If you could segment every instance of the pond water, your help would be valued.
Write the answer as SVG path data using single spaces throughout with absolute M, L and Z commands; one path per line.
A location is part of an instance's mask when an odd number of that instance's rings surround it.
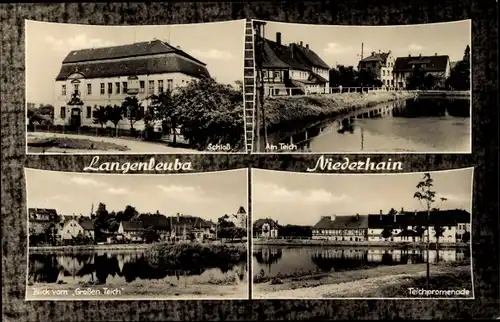
M 28 282 L 33 284 L 42 283 L 61 283 L 73 286 L 89 283 L 100 285 L 111 284 L 118 285 L 143 280 L 163 280 L 175 284 L 190 285 L 225 279 L 231 277 L 237 278 L 239 282 L 246 283 L 247 279 L 247 263 L 229 264 L 222 263 L 217 267 L 198 267 L 190 269 L 175 267 L 168 269 L 157 267 L 149 261 L 145 251 L 134 251 L 83 252 L 76 254 L 29 254 L 29 267 Z
M 276 145 L 283 143 L 292 143 L 298 146 L 298 152 L 441 152 L 456 152 L 469 153 L 471 149 L 471 134 L 470 99 L 418 98 L 385 103 L 353 112 L 340 118 L 326 120 L 307 125 L 294 125 L 268 134 L 268 143 Z M 260 150 L 265 151 L 265 141 L 260 139 Z
M 302 247 L 288 247 L 255 245 L 253 251 L 253 275 L 256 276 L 264 272 L 264 276 L 275 276 L 279 273 L 284 274 L 290 274 L 304 272 L 323 272 L 353 270 L 365 269 L 371 267 L 397 265 L 425 263 L 427 256 L 427 250 L 423 249 L 367 248 L 333 247 L 312 246 Z M 453 262 L 465 260 L 470 258 L 470 249 L 440 249 L 438 255 L 435 250 L 429 250 L 429 258 L 431 263 L 442 262 Z

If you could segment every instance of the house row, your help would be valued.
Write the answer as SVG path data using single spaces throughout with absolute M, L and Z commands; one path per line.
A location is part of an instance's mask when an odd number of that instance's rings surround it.
M 166 216 L 159 214 L 140 214 L 127 221 L 120 222 L 117 232 L 102 232 L 110 238 L 114 237 L 119 240 L 134 242 L 143 242 L 146 229 L 151 229 L 155 230 L 161 240 L 179 241 L 193 238 L 199 241 L 215 239 L 216 235 L 217 223 L 194 216 L 190 216 L 177 214 L 176 216 Z M 29 229 L 30 235 L 43 234 L 53 234 L 59 240 L 63 242 L 79 237 L 95 239 L 95 230 L 94 219 L 84 216 L 67 216 L 59 215 L 55 209 L 35 208 L 29 208 Z M 243 219 L 247 220 L 245 208 L 240 206 L 236 215 L 230 217 L 234 218 L 235 226 L 246 229 L 247 223 L 243 223 Z
M 255 59 L 256 68 L 261 72 L 261 76 L 266 96 L 294 95 L 312 93 L 330 93 L 330 66 L 307 44 L 302 41 L 286 44 L 282 43 L 282 34 L 277 32 L 274 40 L 264 38 L 264 27 L 260 23 L 260 27 L 256 28 L 254 36 L 256 52 Z M 414 70 L 418 68 L 427 74 L 431 74 L 442 79 L 449 77 L 451 67 L 451 63 L 448 55 L 442 55 L 422 56 L 394 57 L 391 51 L 385 52 L 372 52 L 368 57 L 362 57 L 357 67 L 359 71 L 364 70 L 371 71 L 382 83 L 384 88 L 407 88 L 408 79 Z
M 358 215 L 335 215 L 323 216 L 311 229 L 312 234 L 310 238 L 316 240 L 324 240 L 354 242 L 382 242 L 386 241 L 397 242 L 422 242 L 427 241 L 427 229 L 429 229 L 430 242 L 437 242 L 436 231 L 441 231 L 439 242 L 444 243 L 469 242 L 471 232 L 471 216 L 469 212 L 460 209 L 435 211 L 430 213 L 429 218 L 427 212 L 423 211 L 410 212 L 402 210 L 393 214 L 384 214 L 381 210 L 379 214 Z M 279 227 L 278 221 L 268 218 L 255 220 L 253 227 L 253 238 L 279 238 Z
M 382 241 L 405 242 L 422 242 L 427 240 L 427 235 L 429 232 L 430 242 L 435 242 L 439 239 L 439 242 L 446 243 L 466 242 L 470 240 L 471 225 L 471 215 L 467 211 L 458 209 L 452 210 L 444 210 L 431 212 L 429 217 L 427 211 L 419 211 L 409 212 L 402 210 L 390 215 L 381 213 L 377 214 L 346 216 L 335 215 L 323 216 L 312 228 L 312 239 L 340 241 L 378 242 Z M 437 238 L 436 234 L 437 230 L 441 231 L 440 237 Z
M 149 97 L 167 90 L 185 86 L 192 80 L 210 76 L 205 63 L 188 54 L 180 48 L 160 40 L 156 40 L 109 47 L 80 49 L 69 52 L 62 62 L 60 70 L 55 79 L 54 108 L 54 124 L 72 126 L 101 126 L 93 123 L 93 115 L 94 107 L 112 105 L 121 105 L 125 98 L 131 95 L 136 96 L 145 110 L 150 102 Z M 130 122 L 125 118 L 119 122 L 118 127 L 128 129 Z M 142 129 L 144 125 L 142 120 L 133 125 L 137 129 Z

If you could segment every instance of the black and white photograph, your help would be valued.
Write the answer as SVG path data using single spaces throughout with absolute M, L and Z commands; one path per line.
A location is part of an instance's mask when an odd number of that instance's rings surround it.
M 28 266 L 26 280 L 26 300 L 132 300 L 249 299 L 248 254 L 248 173 L 247 169 L 191 174 L 155 175 L 93 174 L 51 171 L 25 168 L 27 190 L 28 250 Z
M 261 153 L 471 153 L 471 20 L 427 24 L 383 26 L 338 26 L 297 24 L 254 20 L 254 45 L 256 76 L 256 108 L 254 151 Z
M 158 154 L 181 153 L 246 153 L 244 129 L 243 68 L 245 20 L 179 25 L 109 26 L 54 23 L 25 20 L 26 102 L 27 154 Z
M 332 175 L 310 174 L 256 169 L 252 171 L 252 299 L 366 299 L 474 299 L 474 291 L 471 254 L 471 233 L 473 168 L 425 173 Z

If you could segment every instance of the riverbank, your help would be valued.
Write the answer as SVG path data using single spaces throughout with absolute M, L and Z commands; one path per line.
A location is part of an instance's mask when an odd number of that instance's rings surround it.
M 430 274 L 431 278 L 428 289 L 426 285 L 426 264 L 414 264 L 378 267 L 362 270 L 316 274 L 299 277 L 278 279 L 274 278 L 270 282 L 253 284 L 253 298 L 295 299 L 304 298 L 401 298 L 422 297 L 426 296 L 413 296 L 409 293 L 408 288 L 421 288 L 433 290 L 470 290 L 468 295 L 457 295 L 453 297 L 472 298 L 472 284 L 471 267 L 470 263 L 461 265 L 451 265 L 445 264 L 431 265 Z M 442 295 L 428 297 L 447 297 Z
M 436 91 L 430 90 L 428 91 L 415 91 L 418 93 L 418 97 L 421 98 L 440 98 L 459 99 L 470 99 L 471 97 L 471 91 Z
M 102 245 L 86 245 L 64 246 L 49 246 L 29 247 L 29 254 L 65 253 L 70 254 L 72 253 L 100 251 L 128 251 L 145 250 L 151 248 L 154 244 L 104 244 Z
M 272 246 L 314 246 L 335 246 L 358 247 L 372 247 L 395 248 L 427 248 L 427 242 L 412 243 L 414 242 L 390 242 L 368 241 L 364 242 L 342 241 L 324 240 L 302 239 L 253 239 L 253 245 Z M 448 248 L 466 248 L 471 246 L 467 243 L 451 243 L 439 242 L 439 249 Z M 430 248 L 435 250 L 435 243 L 430 243 Z
M 294 96 L 266 98 L 264 105 L 266 116 L 266 124 L 269 131 L 280 127 L 290 123 L 301 122 L 312 122 L 319 119 L 329 118 L 346 114 L 356 110 L 373 106 L 379 104 L 414 97 L 415 93 L 401 92 L 373 92 L 369 93 L 358 93 L 326 94 L 322 95 L 293 97 Z
M 139 299 L 148 300 L 153 300 L 204 299 L 248 299 L 248 284 L 244 279 L 235 285 L 218 285 L 210 283 L 189 284 L 185 284 L 181 282 L 175 283 L 165 280 L 138 280 L 128 283 L 107 283 L 104 285 L 94 285 L 90 286 L 84 285 L 79 286 L 51 283 L 38 283 L 34 285 L 27 286 L 26 295 L 26 300 L 107 300 L 111 299 L 128 300 L 135 300 Z

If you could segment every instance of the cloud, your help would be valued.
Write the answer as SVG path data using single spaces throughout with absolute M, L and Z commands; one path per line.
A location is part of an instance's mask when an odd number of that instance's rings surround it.
M 350 200 L 350 197 L 344 194 L 336 195 L 323 189 L 297 190 L 292 190 L 273 184 L 256 184 L 253 190 L 255 194 L 255 201 L 259 202 L 263 202 L 295 204 L 307 204 L 307 203 L 316 205 L 323 204 L 333 204 Z
M 129 190 L 124 188 L 115 188 L 111 187 L 106 190 L 108 193 L 118 195 L 128 194 L 129 192 Z
M 165 185 L 158 185 L 157 187 L 165 193 L 169 198 L 173 199 L 186 201 L 189 200 L 194 202 L 198 202 L 208 200 L 206 196 L 204 191 L 200 188 L 191 186 Z
M 60 52 L 68 53 L 72 50 L 82 49 L 89 48 L 95 48 L 111 46 L 115 45 L 112 41 L 96 38 L 90 38 L 85 34 L 80 34 L 73 37 L 64 39 L 59 39 L 54 37 L 50 35 L 45 38 L 46 40 L 53 50 Z
M 348 46 L 343 46 L 342 44 L 336 43 L 330 42 L 332 43 L 328 43 L 326 48 L 323 50 L 325 54 L 329 55 L 342 54 L 350 52 L 352 52 L 353 48 Z
M 418 51 L 423 49 L 424 47 L 420 45 L 413 43 L 409 45 L 408 48 L 409 50 L 414 51 Z
M 70 179 L 70 182 L 76 184 L 84 186 L 102 186 L 103 184 L 103 183 L 90 178 L 78 177 L 74 177 Z
M 204 59 L 225 60 L 232 59 L 233 57 L 230 53 L 226 51 L 222 51 L 215 49 L 204 50 L 200 50 L 196 49 L 191 52 L 194 57 L 197 58 Z

